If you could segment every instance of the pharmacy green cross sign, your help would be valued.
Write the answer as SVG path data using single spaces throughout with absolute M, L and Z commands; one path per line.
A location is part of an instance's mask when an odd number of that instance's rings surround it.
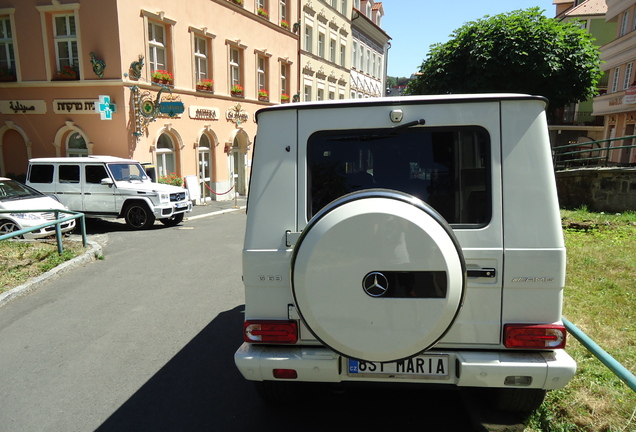
M 110 96 L 106 95 L 99 95 L 99 101 L 96 107 L 96 110 L 100 115 L 101 120 L 112 120 L 112 114 L 116 112 L 116 105 L 110 102 Z

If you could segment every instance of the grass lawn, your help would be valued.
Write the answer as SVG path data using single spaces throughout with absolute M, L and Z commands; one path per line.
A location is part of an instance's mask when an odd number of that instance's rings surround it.
M 563 315 L 585 333 L 631 372 L 636 374 L 636 213 L 613 214 L 591 213 L 583 209 L 575 211 L 562 211 L 562 216 L 567 254 L 567 272 Z M 526 432 L 571 432 L 636 432 L 636 394 L 573 337 L 569 334 L 567 350 L 577 362 L 578 368 L 575 378 L 562 390 L 549 392 L 545 403 L 529 420 Z
M 31 278 L 36 277 L 64 262 L 81 254 L 85 250 L 80 241 L 63 240 L 63 253 L 59 255 L 56 239 L 27 241 L 17 240 L 6 240 L 0 241 L 0 294 L 24 283 Z

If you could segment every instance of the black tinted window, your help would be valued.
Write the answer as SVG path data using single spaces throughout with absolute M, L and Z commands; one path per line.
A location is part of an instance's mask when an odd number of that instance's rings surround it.
M 42 165 L 39 164 L 35 165 L 31 165 L 29 172 L 29 181 L 33 183 L 47 183 L 49 184 L 53 182 L 53 173 L 54 169 L 53 165 Z
M 391 129 L 344 131 L 326 131 L 311 135 L 308 145 L 309 192 L 308 217 L 312 216 L 328 203 L 341 196 L 354 191 L 373 188 L 393 189 L 411 194 L 430 204 L 451 224 L 486 225 L 491 216 L 490 167 L 490 141 L 486 130 L 476 127 L 430 128 L 415 127 L 396 131 Z
M 96 184 L 100 184 L 102 179 L 109 177 L 104 166 L 102 165 L 85 165 L 85 173 L 86 183 Z
M 79 183 L 80 177 L 80 172 L 79 165 L 59 165 L 59 183 Z

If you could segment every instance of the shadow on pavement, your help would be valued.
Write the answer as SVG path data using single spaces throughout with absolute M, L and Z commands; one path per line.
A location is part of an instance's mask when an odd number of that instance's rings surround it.
M 252 383 L 245 381 L 234 365 L 233 354 L 242 342 L 241 332 L 244 306 L 240 306 L 219 315 L 154 376 L 100 426 L 97 432 L 130 431 L 275 431 L 315 431 L 352 429 L 373 431 L 380 430 L 471 431 L 458 391 L 449 390 L 401 390 L 355 389 L 342 393 L 319 391 L 296 404 L 274 407 L 264 404 L 257 396 Z

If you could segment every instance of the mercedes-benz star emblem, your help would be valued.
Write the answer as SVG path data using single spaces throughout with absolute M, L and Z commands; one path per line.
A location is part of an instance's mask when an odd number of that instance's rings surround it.
M 389 286 L 386 276 L 379 272 L 369 272 L 364 278 L 362 284 L 364 291 L 370 296 L 375 297 L 379 297 L 383 296 L 386 292 Z

